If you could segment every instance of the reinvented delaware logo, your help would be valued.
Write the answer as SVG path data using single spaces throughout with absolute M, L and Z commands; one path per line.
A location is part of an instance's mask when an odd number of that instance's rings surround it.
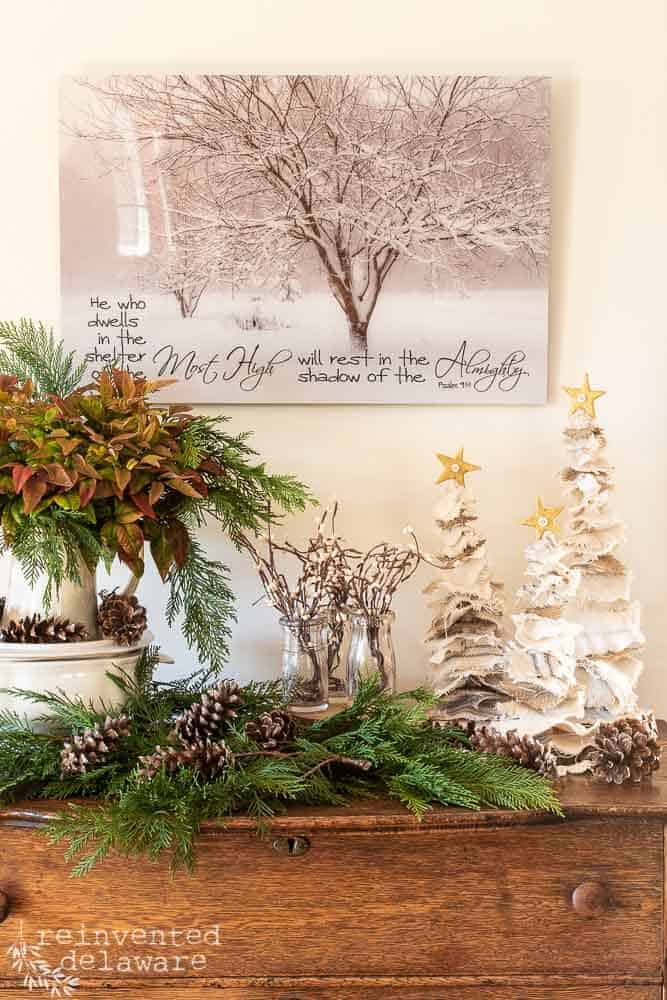
M 20 922 L 18 940 L 6 950 L 10 958 L 12 967 L 19 975 L 23 976 L 23 985 L 28 991 L 41 990 L 47 991 L 52 998 L 62 998 L 74 996 L 75 991 L 79 985 L 79 979 L 72 976 L 63 970 L 60 966 L 52 967 L 42 956 L 40 946 L 28 944 L 24 939 L 23 930 L 23 922 Z

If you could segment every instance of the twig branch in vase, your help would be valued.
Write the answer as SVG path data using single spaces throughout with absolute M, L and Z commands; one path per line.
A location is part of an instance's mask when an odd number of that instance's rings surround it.
M 409 547 L 392 545 L 385 542 L 376 544 L 362 556 L 350 579 L 348 605 L 352 611 L 360 612 L 370 617 L 382 616 L 390 611 L 393 598 L 398 588 L 416 572 L 421 559 L 415 538 L 415 544 Z
M 306 572 L 311 562 L 318 564 L 325 575 L 329 601 L 329 640 L 327 644 L 327 664 L 330 688 L 343 692 L 344 680 L 336 675 L 345 631 L 345 611 L 349 602 L 349 591 L 352 574 L 356 564 L 361 557 L 361 552 L 347 545 L 342 537 L 336 534 L 336 519 L 338 511 L 338 502 L 333 502 L 332 506 L 326 508 L 316 522 L 316 534 L 308 540 L 306 547 L 300 550 L 292 546 L 288 547 L 292 554 L 300 559 Z
M 349 580 L 347 608 L 352 614 L 363 616 L 370 654 L 375 668 L 379 671 L 383 687 L 390 688 L 393 682 L 386 665 L 382 650 L 381 633 L 384 618 L 390 613 L 394 595 L 400 586 L 413 576 L 420 564 L 420 554 L 411 528 L 408 533 L 413 535 L 413 545 L 407 547 L 394 545 L 384 542 L 374 545 L 360 559 Z
M 338 505 L 334 504 L 333 508 L 324 510 L 316 522 L 317 532 L 301 549 L 287 540 L 278 542 L 270 531 L 259 537 L 266 545 L 265 555 L 247 536 L 240 536 L 240 543 L 250 554 L 254 561 L 268 601 L 280 613 L 282 621 L 293 633 L 313 664 L 316 685 L 321 682 L 319 659 L 313 644 L 313 624 L 320 618 L 325 617 L 330 634 L 327 646 L 327 671 L 335 666 L 344 628 L 341 608 L 346 604 L 350 575 L 354 563 L 359 557 L 359 552 L 345 545 L 342 539 L 334 534 Z M 300 566 L 300 573 L 292 587 L 278 564 L 278 553 L 293 557 Z M 328 521 L 330 532 L 326 531 Z

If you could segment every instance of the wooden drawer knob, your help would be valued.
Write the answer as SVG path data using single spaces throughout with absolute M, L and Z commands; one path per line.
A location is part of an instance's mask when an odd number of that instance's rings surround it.
M 0 923 L 4 922 L 7 918 L 10 912 L 11 906 L 11 900 L 8 894 L 0 889 Z
M 575 910 L 579 915 L 590 918 L 598 916 L 610 909 L 611 905 L 611 898 L 608 888 L 601 882 L 590 880 L 582 883 L 576 887 L 572 894 L 572 903 Z

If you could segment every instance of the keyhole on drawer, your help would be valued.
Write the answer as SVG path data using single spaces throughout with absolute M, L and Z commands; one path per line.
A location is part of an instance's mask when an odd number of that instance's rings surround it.
M 309 850 L 310 842 L 306 837 L 292 836 L 275 838 L 272 845 L 273 849 L 279 853 L 294 857 L 302 856 Z

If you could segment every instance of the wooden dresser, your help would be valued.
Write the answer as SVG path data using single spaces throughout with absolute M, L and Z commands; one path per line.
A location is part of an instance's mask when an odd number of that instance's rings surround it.
M 0 813 L 0 998 L 50 995 L 45 989 L 22 987 L 5 951 L 22 937 L 53 968 L 60 962 L 83 980 L 73 996 L 94 1000 L 159 1000 L 319 1000 L 481 1000 L 659 1000 L 663 995 L 665 838 L 667 779 L 658 775 L 652 786 L 618 788 L 598 785 L 585 778 L 569 779 L 560 786 L 568 817 L 563 821 L 535 813 L 435 811 L 419 825 L 395 803 L 363 803 L 352 808 L 295 811 L 275 822 L 270 837 L 259 840 L 246 819 L 234 820 L 224 829 L 212 823 L 201 838 L 197 874 L 170 876 L 167 866 L 113 859 L 82 880 L 70 880 L 60 851 L 29 825 L 39 824 L 49 805 L 28 804 Z

